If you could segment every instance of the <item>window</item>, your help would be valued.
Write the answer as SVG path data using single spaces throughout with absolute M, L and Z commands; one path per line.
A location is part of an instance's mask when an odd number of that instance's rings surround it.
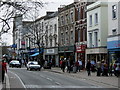
M 98 13 L 95 13 L 95 25 L 98 24 Z
M 89 26 L 92 26 L 92 15 L 90 15 L 89 18 Z
M 64 19 L 62 15 L 61 18 L 61 25 L 64 25 Z
M 83 31 L 83 41 L 85 41 L 86 33 L 85 28 Z
M 65 43 L 67 46 L 68 42 L 68 32 L 66 32 L 65 39 Z
M 52 47 L 52 39 L 50 39 L 50 47 Z
M 78 8 L 77 11 L 78 15 L 76 16 L 78 16 L 78 20 L 80 20 L 80 8 Z
M 89 47 L 92 47 L 92 33 L 89 33 Z
M 117 33 L 116 29 L 113 29 L 112 32 L 113 35 L 116 35 Z
M 73 35 L 73 31 L 71 31 L 71 39 L 72 41 L 74 36 Z
M 55 37 L 54 40 L 54 44 L 56 47 L 57 41 L 57 37 Z
M 61 41 L 61 45 L 65 44 L 64 43 L 64 35 L 65 34 L 61 33 L 61 39 L 60 37 Z
M 54 28 L 56 34 L 57 31 L 57 25 L 55 23 Z
M 78 42 L 80 42 L 81 38 L 80 34 L 80 30 L 78 30 Z
M 98 47 L 98 32 L 96 32 L 94 33 L 95 37 L 95 47 Z
M 43 29 L 44 26 L 42 21 L 42 33 L 44 28 Z
M 117 18 L 117 7 L 118 6 L 114 5 L 112 7 L 112 17 L 113 19 Z
M 73 13 L 73 12 L 71 12 L 71 22 L 73 22 L 73 16 L 74 18 Z
M 69 22 L 69 17 L 67 13 L 66 15 L 66 24 L 70 23 Z
M 50 25 L 50 34 L 52 34 L 52 29 L 53 29 L 52 25 Z

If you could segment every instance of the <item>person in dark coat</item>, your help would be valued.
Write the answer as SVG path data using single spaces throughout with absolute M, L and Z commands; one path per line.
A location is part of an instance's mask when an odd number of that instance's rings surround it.
M 101 76 L 101 62 L 99 60 L 97 63 L 97 76 Z
M 61 68 L 62 66 L 62 71 L 65 72 L 65 68 L 66 64 L 65 60 L 63 60 L 62 64 Z
M 88 61 L 86 67 L 88 74 L 89 77 L 91 74 L 90 69 L 91 71 L 91 64 L 89 60 Z

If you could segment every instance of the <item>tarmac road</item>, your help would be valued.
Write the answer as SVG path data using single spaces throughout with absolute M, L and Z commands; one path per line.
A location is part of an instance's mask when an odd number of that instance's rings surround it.
M 116 90 L 111 88 L 103 88 L 103 87 L 96 84 L 96 85 L 81 79 L 76 78 L 68 76 L 65 75 L 52 72 L 44 71 L 45 70 L 39 71 L 27 71 L 26 68 L 9 68 L 8 73 L 9 80 L 10 84 L 10 88 L 12 88 L 10 90 L 22 89 L 23 90 Z

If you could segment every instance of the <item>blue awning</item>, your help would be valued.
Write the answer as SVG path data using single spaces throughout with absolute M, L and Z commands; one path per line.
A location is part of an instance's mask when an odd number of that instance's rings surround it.
M 40 54 L 38 53 L 36 53 L 34 54 L 29 56 L 36 56 Z

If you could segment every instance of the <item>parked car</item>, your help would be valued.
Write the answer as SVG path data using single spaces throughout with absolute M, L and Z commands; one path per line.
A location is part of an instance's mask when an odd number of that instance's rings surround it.
M 41 70 L 41 66 L 37 64 L 39 63 L 36 61 L 29 61 L 27 64 L 27 70 L 39 70 L 40 71 Z
M 10 60 L 9 67 L 13 67 L 11 68 L 15 67 L 19 68 L 17 67 L 21 68 L 21 65 L 19 61 L 17 60 L 12 60 L 11 62 Z

